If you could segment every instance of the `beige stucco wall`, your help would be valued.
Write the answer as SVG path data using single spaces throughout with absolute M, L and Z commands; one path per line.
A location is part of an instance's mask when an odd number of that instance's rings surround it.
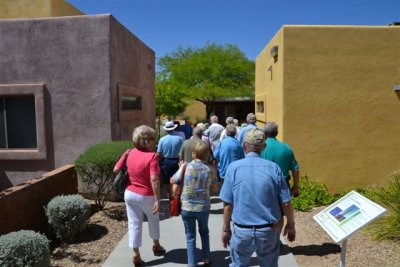
M 0 19 L 23 18 L 33 18 L 48 17 L 67 16 L 82 15 L 82 12 L 70 4 L 63 0 L 0 0 Z
M 206 120 L 206 108 L 204 104 L 198 101 L 193 101 L 186 109 L 184 113 L 185 115 L 190 116 L 190 121 L 193 123 L 195 123 L 202 120 Z
M 262 127 L 266 121 L 274 121 L 278 123 L 278 125 L 283 126 L 284 122 L 283 117 L 283 73 L 284 62 L 283 61 L 283 54 L 284 52 L 282 48 L 283 40 L 283 30 L 280 30 L 263 50 L 256 59 L 256 81 L 255 104 L 256 117 L 258 126 Z M 277 62 L 274 62 L 274 58 L 270 54 L 271 47 L 278 45 L 278 49 L 279 53 Z M 264 113 L 258 111 L 257 106 L 257 102 L 261 102 L 264 101 Z M 279 134 L 279 138 L 283 137 L 284 132 L 282 130 Z
M 302 174 L 306 174 L 312 179 L 318 179 L 325 183 L 329 190 L 335 192 L 385 181 L 388 174 L 400 169 L 400 99 L 394 90 L 394 85 L 400 84 L 400 27 L 389 26 L 375 27 L 325 26 L 285 26 L 278 32 L 284 36 L 279 43 L 279 56 L 283 56 L 283 84 L 275 89 L 283 96 L 283 121 L 280 126 L 281 138 L 292 146 L 300 165 Z M 277 120 L 273 113 L 275 108 L 267 98 L 266 120 Z M 268 88 L 260 83 L 256 83 L 256 96 L 266 91 L 269 98 Z M 257 69 L 265 68 L 262 53 L 257 59 Z M 270 74 L 259 72 L 261 76 Z M 269 48 L 261 53 L 269 52 Z M 268 46 L 273 44 L 273 39 Z

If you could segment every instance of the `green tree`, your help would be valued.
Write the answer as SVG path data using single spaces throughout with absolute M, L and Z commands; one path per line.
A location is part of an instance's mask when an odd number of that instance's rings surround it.
M 186 95 L 184 91 L 178 86 L 172 84 L 169 80 L 164 78 L 164 73 L 159 73 L 156 77 L 156 115 L 158 118 L 158 137 L 160 137 L 160 132 L 161 116 L 164 115 L 168 116 L 175 117 L 184 111 L 187 105 L 184 99 L 185 99 Z
M 179 47 L 174 51 L 158 60 L 158 66 L 160 70 L 158 74 L 160 81 L 167 82 L 171 89 L 173 88 L 180 92 L 184 92 L 187 97 L 201 102 L 206 105 L 207 114 L 211 113 L 211 105 L 217 98 L 226 97 L 246 97 L 254 95 L 254 62 L 247 59 L 243 52 L 236 46 L 231 44 L 223 45 L 218 45 L 214 43 L 208 43 L 204 48 L 187 48 Z
M 173 84 L 167 79 L 163 78 L 163 74 L 158 74 L 156 78 L 156 116 L 160 117 L 161 115 L 171 116 L 175 117 L 184 111 L 187 105 L 185 101 L 186 95 L 184 91 L 178 86 Z

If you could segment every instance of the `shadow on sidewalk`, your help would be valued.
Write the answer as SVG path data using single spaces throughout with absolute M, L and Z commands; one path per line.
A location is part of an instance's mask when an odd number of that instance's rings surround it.
M 187 264 L 187 256 L 186 249 L 175 249 L 167 252 L 164 257 L 159 259 L 146 262 L 146 266 L 154 266 L 162 264 L 170 263 L 181 264 Z M 229 251 L 212 251 L 210 257 L 212 261 L 212 265 L 215 266 L 228 266 L 230 262 L 229 255 Z M 197 257 L 197 259 L 201 259 L 201 251 L 200 249 L 196 249 Z M 202 264 L 198 265 L 202 267 Z

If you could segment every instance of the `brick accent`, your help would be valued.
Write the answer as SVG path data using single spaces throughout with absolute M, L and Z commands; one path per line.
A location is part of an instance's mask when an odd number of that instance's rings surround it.
M 13 231 L 17 231 L 22 229 L 39 231 L 43 233 L 48 233 L 48 228 L 47 219 L 44 208 L 52 198 L 58 195 L 78 194 L 78 184 L 76 171 L 73 165 L 66 165 L 52 171 L 0 192 L 0 234 L 5 234 Z

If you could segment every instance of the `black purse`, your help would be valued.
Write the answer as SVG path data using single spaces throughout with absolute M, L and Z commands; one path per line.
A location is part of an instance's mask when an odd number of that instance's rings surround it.
M 123 164 L 120 170 L 114 179 L 112 186 L 114 191 L 117 196 L 123 199 L 125 190 L 128 184 L 129 176 L 127 171 L 127 167 L 126 162 L 131 150 L 129 150 L 126 154 L 125 152 L 125 157 L 123 163 Z

